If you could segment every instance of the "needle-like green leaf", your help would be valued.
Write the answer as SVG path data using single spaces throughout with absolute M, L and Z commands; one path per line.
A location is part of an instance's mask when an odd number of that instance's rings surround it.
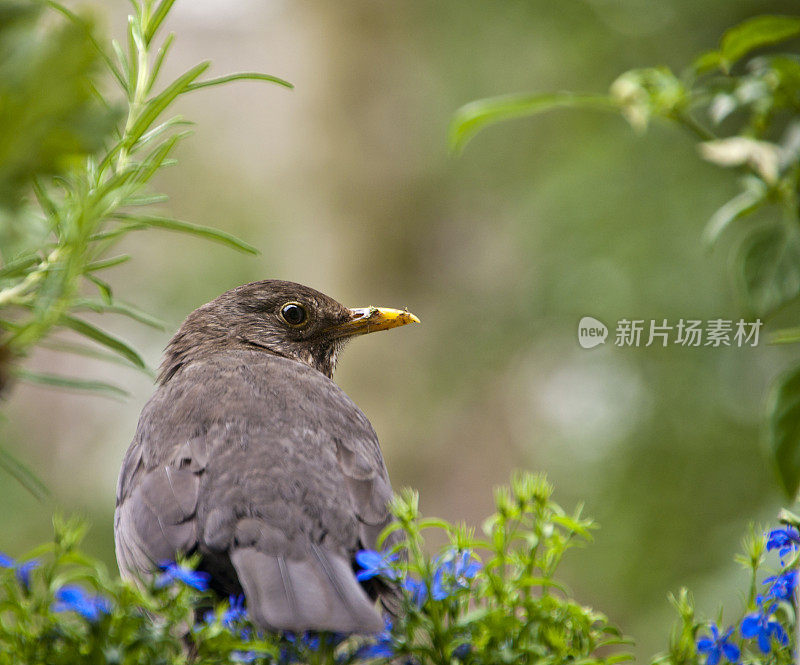
M 4 469 L 7 473 L 17 480 L 21 485 L 37 499 L 41 501 L 48 497 L 50 494 L 49 490 L 33 471 L 7 450 L 4 446 L 0 446 L 0 468 Z
M 135 215 L 120 213 L 115 215 L 117 219 L 146 227 L 159 228 L 203 237 L 221 243 L 238 250 L 252 254 L 258 254 L 258 249 L 229 233 L 214 228 L 199 225 L 166 217 Z
M 291 89 L 294 88 L 293 84 L 283 79 L 273 76 L 261 73 L 253 72 L 241 72 L 227 75 L 191 84 L 187 87 L 187 91 L 195 90 L 208 87 L 216 86 L 239 80 L 256 80 L 272 82 Z
M 90 42 L 104 61 L 111 73 L 124 89 L 126 89 L 125 79 L 106 52 L 95 38 L 90 28 L 85 21 L 64 5 L 54 0 L 45 0 L 47 5 L 53 8 L 67 18 L 73 23 L 81 28 L 85 33 Z
M 558 93 L 507 95 L 473 101 L 463 106 L 456 111 L 449 127 L 449 144 L 453 152 L 460 152 L 475 135 L 486 126 L 514 118 L 527 117 L 556 108 L 585 108 L 609 111 L 619 111 L 619 104 L 609 97 L 604 95 L 581 94 L 564 92 Z
M 176 0 L 162 0 L 151 17 L 144 34 L 144 39 L 146 44 L 149 45 L 168 14 L 173 5 Z
M 92 272 L 102 270 L 125 263 L 131 259 L 131 256 L 126 254 L 111 258 L 97 261 L 91 263 L 86 266 L 85 272 Z
M 52 387 L 81 390 L 94 392 L 99 394 L 116 398 L 127 397 L 129 393 L 115 385 L 100 381 L 92 380 L 86 380 L 72 377 L 40 373 L 20 369 L 14 372 L 20 379 L 30 383 Z
M 98 313 L 111 313 L 123 315 L 149 326 L 162 331 L 166 329 L 165 323 L 159 319 L 144 312 L 132 305 L 116 299 L 111 303 L 94 300 L 90 298 L 80 298 L 75 303 L 73 311 L 89 310 Z
M 94 325 L 70 315 L 64 315 L 61 320 L 61 325 L 72 330 L 112 350 L 131 361 L 134 365 L 144 368 L 146 364 L 139 354 L 125 342 L 98 328 Z
M 146 103 L 145 110 L 137 119 L 126 136 L 126 144 L 131 148 L 168 106 L 181 94 L 187 91 L 189 85 L 205 72 L 210 66 L 210 62 L 206 61 L 195 66 L 182 75 L 161 92 Z

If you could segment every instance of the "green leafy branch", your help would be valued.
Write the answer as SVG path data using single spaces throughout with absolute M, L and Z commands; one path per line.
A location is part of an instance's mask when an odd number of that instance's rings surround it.
M 751 18 L 725 32 L 716 49 L 700 54 L 680 75 L 663 66 L 625 71 L 613 82 L 607 94 L 552 93 L 498 97 L 470 102 L 455 113 L 450 129 L 450 146 L 460 152 L 479 130 L 501 121 L 534 115 L 556 108 L 598 109 L 622 114 L 637 132 L 644 132 L 655 119 L 674 125 L 696 140 L 701 157 L 732 172 L 739 180 L 739 192 L 709 218 L 702 237 L 711 248 L 726 234 L 734 237 L 735 279 L 750 315 L 769 318 L 800 299 L 800 57 L 795 51 L 776 52 L 771 48 L 800 36 L 800 17 L 767 15 Z M 793 497 L 800 487 L 800 366 L 796 366 L 777 382 L 770 404 L 768 438 L 782 487 Z M 773 343 L 800 343 L 800 326 L 777 331 L 772 338 Z
M 104 148 L 56 176 L 35 176 L 29 184 L 38 204 L 37 218 L 29 208 L 27 222 L 40 224 L 45 230 L 32 242 L 4 253 L 0 277 L 0 326 L 4 332 L 0 340 L 5 366 L 0 371 L 47 384 L 119 394 L 121 389 L 101 382 L 33 374 L 12 363 L 57 330 L 70 330 L 103 347 L 133 367 L 144 368 L 146 363 L 132 346 L 82 318 L 81 311 L 121 314 L 146 325 L 161 327 L 157 320 L 130 304 L 117 300 L 104 272 L 129 260 L 127 255 L 111 255 L 111 251 L 130 232 L 149 229 L 164 229 L 206 238 L 244 252 L 257 253 L 254 247 L 223 231 L 148 212 L 147 207 L 166 201 L 166 197 L 146 190 L 157 171 L 174 162 L 171 157 L 177 145 L 190 134 L 187 121 L 177 115 L 163 118 L 177 99 L 186 93 L 243 79 L 267 81 L 291 88 L 287 81 L 264 74 L 247 72 L 203 79 L 211 64 L 203 61 L 172 81 L 161 84 L 160 73 L 174 40 L 174 33 L 157 43 L 158 33 L 175 0 L 132 0 L 133 13 L 129 17 L 126 45 L 113 41 L 113 54 L 109 54 L 92 34 L 90 25 L 62 4 L 49 0 L 45 3 L 86 34 L 124 96 L 124 119 Z M 61 348 L 72 353 L 93 354 L 92 350 L 76 345 Z M 101 97 L 104 104 L 113 109 L 113 104 Z M 84 295 L 85 287 L 96 295 Z
M 496 665 L 500 663 L 580 663 L 584 665 L 614 665 L 633 658 L 622 649 L 631 643 L 600 613 L 575 601 L 555 577 L 557 567 L 567 549 L 588 540 L 593 523 L 576 512 L 571 516 L 551 500 L 552 487 L 542 475 L 520 473 L 495 494 L 497 512 L 484 522 L 485 539 L 476 538 L 472 529 L 419 515 L 417 494 L 408 490 L 391 504 L 398 520 L 384 537 L 393 537 L 397 547 L 385 552 L 364 551 L 372 565 L 359 572 L 371 578 L 369 584 L 392 585 L 397 591 L 393 615 L 378 635 L 341 635 L 312 631 L 296 633 L 263 630 L 249 621 L 245 597 L 220 599 L 208 591 L 209 574 L 191 568 L 196 559 L 163 566 L 165 572 L 133 585 L 110 577 L 103 566 L 77 549 L 86 528 L 81 522 L 56 520 L 56 540 L 14 560 L 0 552 L 0 663 L 40 663 L 188 663 L 203 664 L 237 662 L 266 664 L 307 663 L 314 665 L 409 662 L 421 665 Z M 437 556 L 430 556 L 423 532 L 448 543 Z

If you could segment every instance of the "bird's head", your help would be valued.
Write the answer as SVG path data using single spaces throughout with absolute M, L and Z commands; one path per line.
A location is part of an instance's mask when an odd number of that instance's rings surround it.
M 195 359 L 223 350 L 234 348 L 252 348 L 302 362 L 331 377 L 335 368 L 338 352 L 346 342 L 354 336 L 395 327 L 420 320 L 408 311 L 377 307 L 347 308 L 335 300 L 313 289 L 296 283 L 276 280 L 265 280 L 244 285 L 229 291 L 192 312 L 167 346 L 159 380 L 163 384 L 182 366 Z

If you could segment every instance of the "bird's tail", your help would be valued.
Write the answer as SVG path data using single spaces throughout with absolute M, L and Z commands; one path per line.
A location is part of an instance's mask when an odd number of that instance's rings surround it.
M 237 538 L 230 556 L 247 599 L 248 613 L 255 622 L 267 629 L 299 631 L 310 630 L 365 634 L 379 632 L 383 627 L 383 622 L 374 604 L 356 579 L 347 556 L 322 545 L 312 543 L 301 548 L 276 547 L 278 538 L 263 538 L 264 532 L 273 530 L 264 523 L 246 525 L 241 523 L 260 521 L 251 517 L 239 523 L 236 535 L 260 533 L 260 538 Z

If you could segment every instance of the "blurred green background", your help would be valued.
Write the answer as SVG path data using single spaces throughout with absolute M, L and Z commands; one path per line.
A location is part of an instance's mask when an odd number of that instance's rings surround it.
M 336 379 L 369 416 L 380 437 L 394 485 L 419 488 L 425 513 L 478 525 L 491 508 L 491 490 L 518 467 L 545 470 L 557 487 L 556 498 L 569 509 L 580 500 L 602 526 L 592 547 L 568 556 L 565 577 L 579 598 L 603 611 L 637 640 L 641 660 L 664 647 L 673 618 L 666 594 L 688 584 L 706 613 L 735 598 L 731 581 L 745 576 L 731 560 L 748 522 L 771 520 L 782 500 L 758 435 L 765 390 L 791 352 L 762 344 L 757 349 L 618 348 L 610 344 L 617 319 L 739 318 L 743 313 L 728 275 L 726 251 L 706 252 L 699 241 L 704 221 L 737 190 L 729 175 L 699 159 L 691 142 L 672 128 L 656 127 L 640 138 L 619 117 L 566 111 L 491 128 L 478 136 L 460 158 L 447 153 L 446 130 L 453 111 L 468 100 L 507 92 L 573 89 L 604 92 L 620 71 L 660 63 L 679 69 L 697 52 L 714 46 L 724 29 L 756 13 L 793 11 L 796 3 L 730 0 L 439 1 L 435 3 L 394 1 L 178 0 L 166 27 L 178 33 L 167 76 L 211 57 L 216 75 L 235 70 L 262 70 L 294 82 L 294 92 L 249 82 L 192 94 L 179 102 L 179 111 L 197 122 L 196 135 L 179 149 L 180 165 L 162 174 L 158 186 L 172 197 L 165 209 L 177 217 L 235 233 L 263 250 L 256 259 L 201 241 L 154 231 L 125 241 L 135 260 L 108 273 L 118 295 L 165 319 L 171 332 L 161 334 L 106 316 L 102 325 L 135 344 L 154 367 L 169 336 L 191 310 L 237 284 L 270 277 L 295 280 L 325 291 L 349 306 L 408 306 L 424 324 L 357 341 L 341 360 Z M 37 470 L 54 495 L 40 504 L 7 476 L 0 477 L 0 549 L 17 555 L 48 537 L 53 509 L 85 513 L 94 524 L 88 549 L 113 565 L 112 519 L 117 471 L 153 383 L 139 373 L 41 351 L 30 360 L 30 368 L 111 380 L 134 393 L 126 403 L 19 384 L 6 403 L 2 443 Z M 109 0 L 87 4 L 105 31 L 122 38 L 128 4 Z M 612 328 L 609 344 L 587 351 L 577 345 L 577 321 L 589 314 Z

